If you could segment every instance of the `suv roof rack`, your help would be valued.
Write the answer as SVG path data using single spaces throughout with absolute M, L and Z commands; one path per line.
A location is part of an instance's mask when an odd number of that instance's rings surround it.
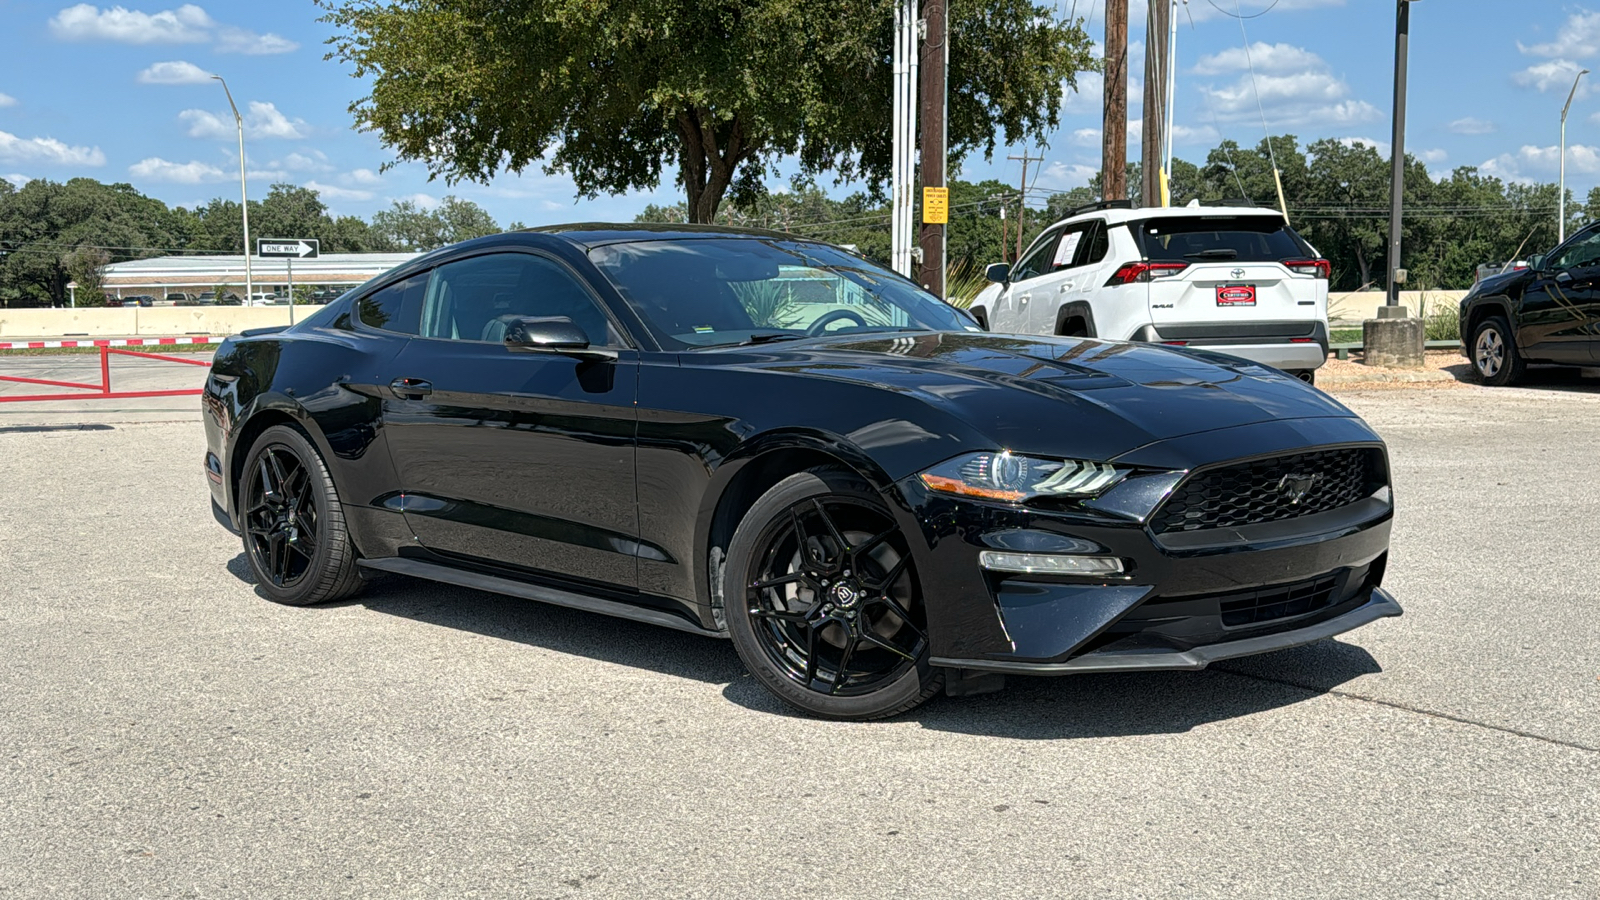
M 1072 209 L 1066 214 L 1065 218 L 1071 218 L 1086 213 L 1100 211 L 1108 209 L 1130 209 L 1134 208 L 1131 200 L 1106 200 L 1080 206 Z

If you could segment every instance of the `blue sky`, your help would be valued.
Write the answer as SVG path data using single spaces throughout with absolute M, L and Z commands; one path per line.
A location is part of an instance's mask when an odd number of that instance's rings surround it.
M 346 106 L 366 91 L 339 63 L 322 59 L 330 31 L 311 2 L 177 4 L 137 0 L 130 6 L 0 0 L 0 176 L 7 179 L 88 177 L 126 182 L 173 205 L 195 205 L 216 196 L 238 196 L 236 134 L 223 91 L 206 73 L 224 74 L 246 119 L 250 194 L 258 199 L 275 180 L 315 187 L 334 211 L 365 216 L 407 197 L 428 205 L 449 192 L 475 200 L 504 224 L 632 218 L 645 204 L 679 199 L 669 172 L 654 193 L 576 201 L 569 178 L 532 171 L 483 185 L 431 183 L 420 164 L 379 171 L 392 157 L 374 136 L 353 131 Z M 1196 162 L 1224 136 L 1251 147 L 1263 136 L 1261 110 L 1272 132 L 1371 141 L 1388 153 L 1394 14 L 1390 0 L 1276 0 L 1191 0 L 1180 12 L 1176 153 Z M 1407 148 L 1438 172 L 1469 165 L 1506 179 L 1555 181 L 1559 110 L 1578 69 L 1600 60 L 1600 9 L 1545 1 L 1515 7 L 1479 0 L 1420 0 L 1413 7 Z M 1037 186 L 1060 190 L 1083 184 L 1098 169 L 1101 80 L 1089 74 L 1063 109 L 1062 128 L 1050 139 Z M 1600 178 L 1600 94 L 1586 75 L 1568 121 L 1567 183 L 1580 200 Z M 1130 97 L 1135 117 L 1142 87 L 1144 0 L 1134 0 Z M 1018 181 L 1019 168 L 1000 151 L 995 162 L 968 159 L 963 176 Z M 1061 9 L 1087 17 L 1090 35 L 1103 36 L 1103 0 L 1066 0 Z M 1246 70 L 1246 37 L 1256 78 Z M 1236 4 L 1248 21 L 1228 17 Z

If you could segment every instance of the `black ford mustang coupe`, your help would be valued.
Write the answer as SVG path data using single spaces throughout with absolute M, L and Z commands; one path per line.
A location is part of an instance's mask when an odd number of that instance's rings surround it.
M 993 689 L 1004 675 L 1203 668 L 1212 661 L 1312 642 L 1402 611 L 1381 588 L 1393 509 L 1385 444 L 1364 422 L 1326 395 L 1276 371 L 1232 357 L 1133 343 L 989 334 L 912 283 L 840 249 L 787 235 L 677 226 L 575 225 L 476 239 L 425 255 L 349 293 L 295 326 L 244 333 L 219 347 L 206 388 L 207 473 L 219 516 L 239 532 L 262 593 L 285 604 L 312 604 L 351 595 L 367 569 L 402 573 L 729 638 L 751 672 L 778 697 L 811 714 L 856 719 L 895 715 L 936 694 Z

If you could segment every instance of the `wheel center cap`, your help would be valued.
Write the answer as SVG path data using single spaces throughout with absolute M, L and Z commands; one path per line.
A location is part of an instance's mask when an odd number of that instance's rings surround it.
M 842 581 L 833 585 L 829 591 L 830 596 L 834 603 L 840 607 L 848 609 L 855 607 L 861 596 L 860 588 L 853 582 Z

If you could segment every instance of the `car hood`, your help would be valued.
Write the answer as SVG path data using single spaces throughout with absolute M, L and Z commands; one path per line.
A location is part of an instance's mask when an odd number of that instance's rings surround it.
M 993 447 L 1051 455 L 1070 454 L 1109 460 L 1150 443 L 1196 433 L 1290 419 L 1354 418 L 1354 414 L 1322 392 L 1282 373 L 1245 360 L 1219 354 L 1147 344 L 1078 338 L 943 332 L 832 338 L 741 349 L 724 362 L 822 379 L 850 381 L 879 389 L 913 394 L 979 431 Z

